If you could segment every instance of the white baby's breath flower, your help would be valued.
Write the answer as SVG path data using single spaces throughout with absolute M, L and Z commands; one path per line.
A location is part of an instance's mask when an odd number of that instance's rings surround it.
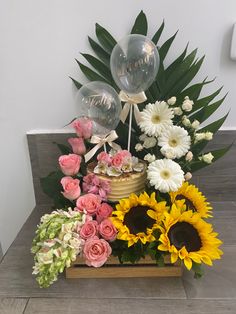
M 213 133 L 208 131 L 206 132 L 205 133 L 205 140 L 209 141 L 213 139 Z
M 190 127 L 191 126 L 191 122 L 187 117 L 185 114 L 182 118 L 182 124 L 187 127 Z
M 156 158 L 154 154 L 152 154 L 148 153 L 148 154 L 144 156 L 144 160 L 150 163 L 156 160 Z
M 192 174 L 189 172 L 187 172 L 184 176 L 185 180 L 187 181 L 191 179 L 192 178 Z
M 174 115 L 181 116 L 183 113 L 182 109 L 179 107 L 174 107 L 173 109 Z
M 143 147 L 149 149 L 147 148 L 151 148 L 155 146 L 156 146 L 157 142 L 157 140 L 153 137 L 146 137 L 145 141 L 144 139 Z
M 162 101 L 163 102 L 157 102 L 153 104 L 148 104 L 145 108 L 140 114 L 140 121 L 139 125 L 142 131 L 146 134 L 150 136 L 159 136 L 162 130 L 164 130 L 167 126 L 172 125 L 172 120 L 170 120 L 174 117 L 172 109 L 170 109 L 166 102 Z
M 191 160 L 192 162 L 193 157 L 193 153 L 190 151 L 189 150 L 185 157 L 185 160 L 190 162 Z
M 187 153 L 190 147 L 191 141 L 191 139 L 187 132 L 184 128 L 177 126 L 170 126 L 165 129 L 165 131 L 161 135 L 158 140 L 158 145 L 162 147 L 162 153 L 164 150 L 164 152 L 168 150 L 169 155 L 172 151 L 176 158 L 180 158 L 181 157 Z
M 199 157 L 199 160 L 201 160 L 208 164 L 211 164 L 214 157 L 212 153 L 210 151 L 209 153 L 202 155 L 204 156 Z
M 179 165 L 175 162 L 169 159 L 159 159 L 149 164 L 147 172 L 147 177 L 150 182 L 151 186 L 154 186 L 156 190 L 158 190 L 161 192 L 166 193 L 172 191 L 176 191 L 181 187 L 184 180 L 184 173 Z
M 194 102 L 191 100 L 190 100 L 188 96 L 186 96 L 184 101 L 182 105 L 182 109 L 187 112 L 190 112 L 192 109 Z
M 135 150 L 138 152 L 143 150 L 143 145 L 141 143 L 137 143 L 135 146 Z
M 200 122 L 198 120 L 194 120 L 192 123 L 192 125 L 191 125 L 193 129 L 197 129 L 200 125 Z
M 172 106 L 173 105 L 176 103 L 176 97 L 172 96 L 174 97 L 171 97 L 171 98 L 167 100 L 168 105 Z

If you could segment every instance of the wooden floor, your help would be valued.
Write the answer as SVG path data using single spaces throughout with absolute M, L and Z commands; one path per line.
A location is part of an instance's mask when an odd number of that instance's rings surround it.
M 143 279 L 139 278 L 131 279 L 93 279 L 65 280 L 64 276 L 49 289 L 39 289 L 31 274 L 32 258 L 30 251 L 31 242 L 36 225 L 40 217 L 46 210 L 43 206 L 35 209 L 0 264 L 0 314 L 35 314 L 39 313 L 56 314 L 68 313 L 73 314 L 111 314 L 115 313 L 158 314 L 214 314 L 236 314 L 236 308 L 236 222 L 236 202 L 214 202 L 215 217 L 212 222 L 224 242 L 223 249 L 225 253 L 221 261 L 217 261 L 214 268 L 206 268 L 206 276 L 200 280 L 193 279 L 192 273 L 184 272 L 183 278 L 151 278 Z

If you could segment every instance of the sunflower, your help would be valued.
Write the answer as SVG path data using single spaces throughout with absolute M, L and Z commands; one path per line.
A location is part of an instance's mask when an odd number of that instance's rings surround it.
M 161 235 L 159 239 L 161 243 L 157 248 L 161 251 L 165 251 L 171 253 L 171 262 L 175 263 L 179 257 L 183 262 L 189 271 L 192 267 L 192 262 L 199 263 L 199 264 L 204 263 L 211 266 L 212 264 L 212 260 L 219 259 L 223 253 L 218 247 L 223 243 L 217 238 L 217 233 L 213 232 L 212 225 L 203 220 L 198 213 L 195 213 L 190 210 L 183 212 L 174 204 L 173 204 L 169 213 L 167 212 L 164 213 L 163 227 L 158 227 L 161 231 Z
M 155 241 L 155 238 L 152 233 L 156 229 L 157 229 L 163 216 L 163 213 L 167 210 L 166 206 L 166 202 L 157 202 L 156 199 L 155 193 L 152 193 L 150 196 L 145 192 L 138 196 L 135 194 L 131 194 L 128 198 L 120 200 L 119 204 L 116 205 L 116 211 L 113 212 L 112 220 L 114 225 L 118 231 L 117 239 L 123 240 L 128 242 L 128 247 L 132 246 L 140 240 L 144 245 L 145 243 Z M 149 212 L 152 212 L 152 217 L 149 216 Z
M 209 202 L 206 201 L 206 197 L 200 192 L 196 186 L 192 185 L 187 182 L 184 182 L 180 189 L 175 192 L 171 192 L 169 193 L 171 200 L 172 204 L 174 203 L 179 207 L 185 208 L 183 209 L 186 210 L 192 210 L 193 212 L 197 212 L 199 213 L 201 217 L 207 218 L 208 217 L 212 217 L 211 215 L 212 207 L 211 207 Z

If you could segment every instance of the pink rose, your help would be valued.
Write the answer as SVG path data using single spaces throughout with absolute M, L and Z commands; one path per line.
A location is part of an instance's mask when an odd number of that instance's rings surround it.
M 98 225 L 97 221 L 93 220 L 89 220 L 91 221 L 88 221 L 81 227 L 80 232 L 80 236 L 85 240 L 86 240 L 93 237 L 97 235 L 98 229 Z
M 107 194 L 111 191 L 110 184 L 108 180 L 99 179 L 99 177 L 92 173 L 90 174 L 89 174 L 83 178 L 83 191 L 86 193 L 90 193 L 95 194 L 100 196 L 102 200 L 106 200 L 107 198 Z
M 86 118 L 81 118 L 76 120 L 72 123 L 72 125 L 76 132 L 77 136 L 81 137 L 85 139 L 87 139 L 91 137 L 92 135 L 92 121 L 90 119 Z
M 132 157 L 131 153 L 127 150 L 122 150 L 117 153 L 117 154 L 121 156 L 123 158 L 128 158 Z
M 116 229 L 110 220 L 111 219 L 105 219 L 100 223 L 99 228 L 99 232 L 100 234 L 105 240 L 110 241 L 114 241 L 116 237 L 117 231 Z
M 96 213 L 101 204 L 101 198 L 97 195 L 91 194 L 87 194 L 82 196 L 77 199 L 76 206 L 78 209 L 78 211 L 84 212 L 91 215 L 97 214 Z
M 112 159 L 112 163 L 111 161 L 112 166 L 116 168 L 120 168 L 122 167 L 123 159 L 124 159 L 122 155 L 118 153 L 114 155 Z
M 72 148 L 74 154 L 83 155 L 85 154 L 86 150 L 86 149 L 83 138 L 69 138 L 68 141 Z
M 95 236 L 94 238 L 88 239 L 85 243 L 84 247 L 83 252 L 85 259 L 85 263 L 89 266 L 97 267 L 101 267 L 107 260 L 110 255 L 111 255 L 112 251 L 111 247 L 107 241 L 103 239 L 99 239 L 99 238 Z
M 68 199 L 71 200 L 77 199 L 80 196 L 81 192 L 80 186 L 80 182 L 78 179 L 74 179 L 71 177 L 63 177 L 60 182 L 61 182 L 62 186 L 63 186 L 64 192 L 62 192 L 63 196 Z
M 106 203 L 103 203 L 99 208 L 97 211 L 97 215 L 96 218 L 99 223 L 104 219 L 109 218 L 107 217 L 111 216 L 113 209 L 111 206 Z
M 59 157 L 59 163 L 61 170 L 64 174 L 68 176 L 75 175 L 79 172 L 81 160 L 81 157 L 75 154 L 71 154 L 67 155 L 63 155 Z
M 102 152 L 98 154 L 97 159 L 98 161 L 105 164 L 110 165 L 111 163 L 112 158 L 111 157 L 108 153 L 104 152 Z

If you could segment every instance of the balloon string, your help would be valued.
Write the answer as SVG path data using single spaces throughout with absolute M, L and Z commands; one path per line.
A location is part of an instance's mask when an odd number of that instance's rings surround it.
M 127 150 L 130 151 L 131 137 L 132 120 L 133 111 L 133 107 L 131 104 L 130 109 L 129 123 L 128 138 L 128 145 Z
M 103 147 L 104 145 L 104 152 L 107 153 L 106 143 L 104 143 Z

